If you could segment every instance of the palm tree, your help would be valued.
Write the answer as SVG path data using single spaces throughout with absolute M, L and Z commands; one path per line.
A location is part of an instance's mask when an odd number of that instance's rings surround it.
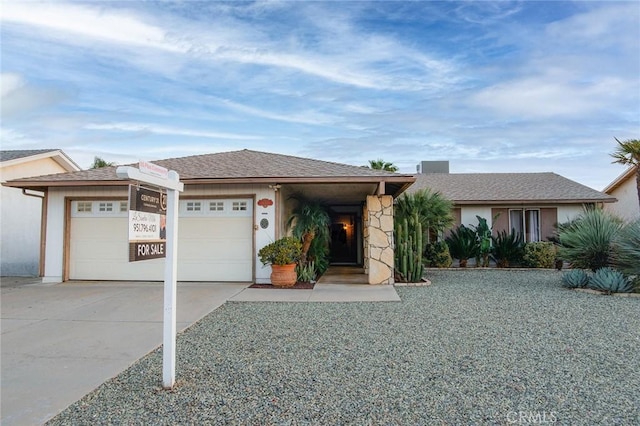
M 386 162 L 381 159 L 377 159 L 379 160 L 369 160 L 369 168 L 379 170 L 383 170 L 393 172 L 397 172 L 399 168 L 392 163 L 388 162 Z
M 426 235 L 425 242 L 430 242 L 432 236 L 437 234 L 452 226 L 454 221 L 452 214 L 453 203 L 447 199 L 439 192 L 434 192 L 427 188 L 415 192 L 410 194 L 405 193 L 397 199 L 394 209 L 394 215 L 399 220 L 411 217 L 417 213 L 423 229 Z
M 302 241 L 302 254 L 300 263 L 304 268 L 309 260 L 309 251 L 315 239 L 320 240 L 315 243 L 321 242 L 328 244 L 330 236 L 329 228 L 331 223 L 331 220 L 326 208 L 323 204 L 317 201 L 308 200 L 299 195 L 291 197 L 298 201 L 298 205 L 292 212 L 287 223 L 287 227 L 291 228 L 293 236 Z
M 90 168 L 91 169 L 95 169 L 105 167 L 115 166 L 117 164 L 114 162 L 108 162 L 101 158 L 102 157 L 94 156 L 94 161 Z
M 637 168 L 636 169 L 636 181 L 639 204 L 640 206 L 640 139 L 629 139 L 622 142 L 616 138 L 614 138 L 618 144 L 617 149 L 611 155 L 615 160 L 612 162 Z

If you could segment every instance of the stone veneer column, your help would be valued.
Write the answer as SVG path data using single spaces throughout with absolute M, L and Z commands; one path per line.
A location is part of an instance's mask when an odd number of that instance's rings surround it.
M 368 215 L 367 203 L 365 203 L 363 209 L 363 250 L 364 254 L 363 258 L 364 270 L 365 274 L 369 274 L 369 225 L 370 221 Z
M 393 234 L 393 200 L 392 196 L 386 195 L 381 196 L 367 196 L 366 205 L 364 209 L 364 259 L 365 273 L 368 273 L 369 284 L 394 284 L 394 257 Z

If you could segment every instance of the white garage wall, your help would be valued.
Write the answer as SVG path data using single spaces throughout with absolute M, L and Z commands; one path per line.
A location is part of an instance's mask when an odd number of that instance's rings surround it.
M 67 188 L 61 189 L 51 188 L 49 192 L 48 203 L 45 267 L 43 282 L 61 282 L 63 275 L 65 197 L 78 198 L 97 198 L 110 197 L 127 199 L 127 187 L 93 187 L 91 188 Z M 257 251 L 268 243 L 274 241 L 276 233 L 275 226 L 276 199 L 274 190 L 267 185 L 239 185 L 204 185 L 195 187 L 191 185 L 186 186 L 180 197 L 219 196 L 234 198 L 249 197 L 254 198 L 256 203 L 261 199 L 266 198 L 272 200 L 274 204 L 265 208 L 254 204 L 254 214 L 255 244 L 254 248 L 255 266 L 255 282 L 269 282 L 271 270 L 269 266 L 263 267 L 257 256 Z M 266 219 L 269 223 L 267 227 L 263 229 L 260 225 L 261 219 Z

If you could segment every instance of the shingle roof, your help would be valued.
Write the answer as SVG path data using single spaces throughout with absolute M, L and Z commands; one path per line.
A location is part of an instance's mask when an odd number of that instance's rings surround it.
M 615 198 L 554 173 L 481 173 L 459 174 L 437 173 L 415 175 L 417 179 L 407 192 L 414 192 L 420 189 L 427 188 L 441 193 L 446 197 L 458 204 L 484 204 L 536 202 L 545 203 L 556 202 L 560 203 L 603 202 L 614 202 Z
M 246 150 L 192 156 L 153 161 L 153 163 L 178 172 L 182 181 L 248 179 L 281 179 L 285 178 L 300 179 L 325 178 L 356 178 L 386 180 L 402 180 L 408 183 L 413 181 L 412 175 L 406 175 L 368 168 L 337 163 L 278 154 Z M 100 168 L 24 179 L 30 183 L 40 183 L 44 186 L 59 185 L 63 182 L 73 184 L 80 184 L 85 181 L 89 184 L 104 181 L 120 181 L 115 172 L 117 167 L 104 167 Z M 12 181 L 17 183 L 22 180 Z
M 0 162 L 9 161 L 13 160 L 32 156 L 50 152 L 58 151 L 58 149 L 37 149 L 35 150 L 0 150 Z

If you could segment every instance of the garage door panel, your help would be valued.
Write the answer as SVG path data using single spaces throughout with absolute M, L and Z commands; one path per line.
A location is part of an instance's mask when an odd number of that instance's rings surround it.
M 204 239 L 234 239 L 240 237 L 250 238 L 252 235 L 251 227 L 246 225 L 251 223 L 251 218 L 181 218 L 179 225 L 179 230 L 181 238 Z
M 252 243 L 246 240 L 224 241 L 217 240 L 213 241 L 188 240 L 179 242 L 178 252 L 180 261 L 185 261 L 189 259 L 198 259 L 202 260 L 211 259 L 240 259 L 247 258 L 246 253 L 246 248 Z
M 253 276 L 253 219 L 244 212 L 245 216 L 239 217 L 228 216 L 179 217 L 178 266 L 178 281 L 251 281 Z M 165 259 L 158 259 L 135 262 L 128 262 L 128 218 L 122 213 L 117 217 L 112 217 L 87 214 L 85 218 L 72 213 L 71 224 L 71 243 L 69 251 L 69 278 L 74 279 L 100 280 L 163 280 Z

